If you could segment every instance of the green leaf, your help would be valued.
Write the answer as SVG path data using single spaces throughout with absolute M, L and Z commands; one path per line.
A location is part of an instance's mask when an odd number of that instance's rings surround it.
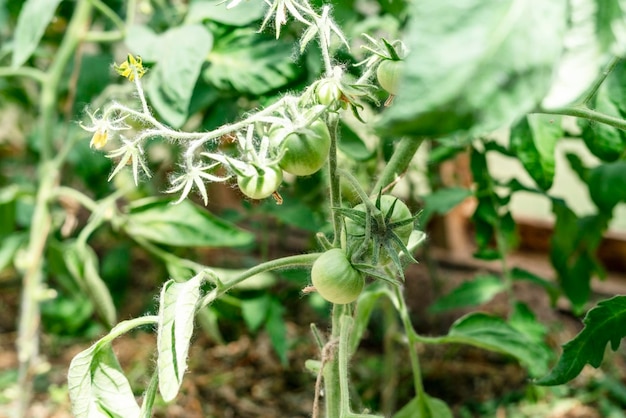
M 193 23 L 197 23 L 208 20 L 231 26 L 246 26 L 263 18 L 265 14 L 267 6 L 264 2 L 249 2 L 235 9 L 227 9 L 227 2 L 220 0 L 196 0 L 191 2 L 185 21 L 188 24 Z
M 537 320 L 535 315 L 525 303 L 520 302 L 516 302 L 508 322 L 514 328 L 525 335 L 537 344 L 544 344 L 547 351 L 550 348 L 545 344 L 544 340 L 548 332 L 546 326 L 538 321 Z
M 132 25 L 127 30 L 125 42 L 131 52 L 135 55 L 141 56 L 143 62 L 149 62 L 153 63 L 158 61 L 160 56 L 160 50 L 159 45 L 160 41 L 160 36 L 149 27 L 145 25 Z
M 423 212 L 420 218 L 420 222 L 422 225 L 426 225 L 434 213 L 435 214 L 444 215 L 473 194 L 471 190 L 464 188 L 453 187 L 440 189 L 422 198 L 424 202 Z
M 601 213 L 580 218 L 561 200 L 553 199 L 553 211 L 556 217 L 553 236 L 551 240 L 550 259 L 558 275 L 559 282 L 564 292 L 571 302 L 575 311 L 580 311 L 590 296 L 590 280 L 594 274 L 603 275 L 604 271 L 595 254 L 608 224 L 609 216 Z
M 617 351 L 621 341 L 626 335 L 626 328 L 624 324 L 626 320 L 626 296 L 618 296 L 600 302 L 588 312 L 583 322 L 585 326 L 581 332 L 572 340 L 563 346 L 563 353 L 556 366 L 545 376 L 534 383 L 547 386 L 563 384 L 575 378 L 582 370 L 586 363 L 596 368 L 600 366 L 603 358 L 607 343 L 611 343 L 612 351 Z
M 558 116 L 538 114 L 530 114 L 520 120 L 520 122 L 512 128 L 511 132 L 510 143 L 511 151 L 515 153 L 517 157 L 528 173 L 542 190 L 547 190 L 551 188 L 553 182 L 555 171 L 555 147 L 558 140 L 562 138 L 563 132 L 561 125 L 561 118 Z
M 61 0 L 27 0 L 22 7 L 18 19 L 14 34 L 13 51 L 11 66 L 15 68 L 22 66 L 30 57 L 35 50 L 41 39 L 47 26 L 52 20 L 56 10 Z
M 512 280 L 517 281 L 528 281 L 537 285 L 543 287 L 546 292 L 550 297 L 551 303 L 554 305 L 556 302 L 559 295 L 559 289 L 553 282 L 541 277 L 522 268 L 514 267 L 510 273 Z
M 589 151 L 597 157 L 604 161 L 614 161 L 620 158 L 624 153 L 626 146 L 626 134 L 624 131 L 599 122 L 582 120 L 578 123 L 582 126 L 582 137 Z M 600 88 L 590 104 L 597 111 L 611 116 L 620 117 L 624 117 L 620 112 L 619 106 L 626 106 L 626 104 L 621 104 L 619 98 L 620 93 L 613 93 L 614 89 L 623 90 L 622 86 L 615 85 L 612 73 Z M 621 68 L 616 68 L 614 71 L 620 72 L 625 71 Z
M 116 311 L 110 291 L 100 276 L 99 271 L 99 265 L 97 256 L 92 248 L 83 243 L 68 243 L 63 254 L 64 261 L 69 272 L 93 303 L 98 314 L 108 327 L 112 327 L 117 321 L 117 316 Z
M 477 306 L 490 301 L 498 294 L 506 289 L 506 286 L 501 278 L 491 275 L 476 276 L 473 280 L 464 282 L 448 294 L 438 299 L 429 309 L 432 313 L 438 313 L 449 310 L 466 307 Z
M 626 202 L 626 161 L 618 161 L 616 162 L 603 164 L 596 167 L 590 171 L 587 181 L 591 198 L 601 211 L 610 214 L 618 203 Z
M 126 233 L 132 237 L 138 237 L 162 244 L 173 246 L 233 247 L 249 245 L 255 240 L 251 233 L 239 229 L 233 225 L 217 217 L 186 200 L 174 206 L 169 199 L 149 198 L 133 203 L 129 210 L 127 217 L 127 222 L 123 227 Z
M 372 158 L 375 154 L 374 150 L 369 150 L 357 132 L 356 132 L 347 124 L 342 122 L 339 126 L 340 128 L 340 132 L 338 146 L 341 151 L 351 158 L 357 161 L 366 161 Z
M 203 274 L 199 274 L 188 281 L 179 283 L 171 280 L 165 283 L 161 291 L 158 320 L 158 330 L 157 341 L 158 355 L 157 364 L 159 380 L 159 390 L 164 401 L 169 402 L 175 398 L 180 387 L 187 365 L 187 356 L 192 334 L 197 304 L 201 297 L 200 288 L 204 280 Z
M 425 395 L 426 411 L 421 410 L 419 399 L 415 397 L 393 416 L 393 418 L 453 418 L 452 412 L 444 401 Z
M 483 313 L 471 313 L 457 320 L 450 329 L 448 335 L 435 340 L 440 343 L 462 343 L 509 355 L 520 361 L 529 371 L 530 375 L 542 375 L 547 369 L 547 363 L 549 359 L 546 352 L 525 335 L 517 330 L 500 318 Z
M 147 92 L 153 106 L 168 123 L 175 128 L 182 126 L 187 119 L 189 106 L 196 82 L 200 74 L 201 68 L 213 45 L 213 35 L 203 26 L 198 24 L 172 28 L 159 36 L 158 40 L 159 56 L 148 83 Z
M 372 313 L 380 297 L 389 294 L 387 287 L 377 286 L 367 286 L 363 292 L 359 296 L 356 303 L 355 314 L 355 319 L 353 328 L 350 334 L 349 345 L 349 353 L 351 354 L 355 353 L 366 330 Z
M 443 0 L 426 2 L 415 2 L 410 5 L 411 15 L 405 41 L 410 51 L 406 59 L 407 65 L 398 96 L 391 107 L 384 113 L 379 128 L 388 134 L 438 137 L 458 132 L 484 133 L 512 123 L 536 107 L 547 93 L 553 78 L 553 70 L 561 54 L 568 2 L 564 0 L 545 1 L 541 0 Z
M 237 29 L 218 41 L 208 58 L 210 66 L 202 73 L 205 80 L 220 89 L 227 90 L 232 89 L 241 93 L 249 93 L 255 95 L 262 95 L 282 87 L 295 80 L 300 75 L 300 70 L 292 58 L 292 44 L 288 42 L 261 35 L 249 29 Z
M 288 349 L 287 338 L 287 331 L 283 315 L 284 309 L 280 301 L 275 298 L 271 298 L 267 315 L 267 321 L 265 325 L 265 328 L 269 335 L 272 345 L 278 356 L 282 365 L 288 365 L 287 353 Z
M 70 364 L 68 375 L 68 388 L 72 406 L 73 416 L 77 418 L 132 418 L 139 417 L 140 411 L 131 388 L 109 343 L 99 341 L 73 358 Z
M 269 294 L 265 294 L 259 297 L 248 299 L 242 299 L 241 301 L 242 315 L 246 324 L 246 325 L 251 332 L 255 332 L 265 322 L 270 308 L 271 299 Z
M 15 255 L 21 246 L 27 242 L 28 238 L 28 234 L 23 232 L 18 232 L 2 238 L 0 245 L 0 272 L 6 268 L 10 266 L 13 261 Z

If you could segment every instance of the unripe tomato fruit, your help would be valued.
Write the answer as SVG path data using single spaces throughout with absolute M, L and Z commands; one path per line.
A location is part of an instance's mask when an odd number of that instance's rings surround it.
M 379 64 L 376 71 L 377 79 L 380 85 L 384 90 L 393 95 L 398 95 L 400 81 L 405 65 L 404 61 L 398 60 L 392 60 L 386 59 Z
M 354 268 L 351 264 L 346 254 L 342 249 L 335 248 L 325 252 L 314 262 L 311 272 L 312 283 L 320 295 L 326 300 L 332 303 L 339 304 L 345 304 L 350 303 L 356 300 L 362 291 L 365 283 L 363 274 Z
M 288 134 L 281 142 L 280 146 L 285 152 L 278 165 L 286 172 L 299 176 L 307 176 L 315 173 L 323 166 L 328 156 L 330 148 L 330 133 L 326 124 L 321 120 L 316 120 L 309 125 L 306 132 L 293 132 Z M 269 131 L 270 140 L 275 143 L 286 134 L 284 127 L 272 127 Z
M 253 199 L 263 199 L 270 196 L 277 190 L 281 183 L 283 177 L 281 168 L 270 166 L 263 168 L 263 173 L 256 173 L 252 175 L 237 175 L 237 182 L 240 189 L 243 194 Z
M 318 103 L 326 106 L 330 106 L 340 100 L 342 93 L 337 81 L 333 79 L 324 79 L 319 81 L 315 87 L 315 93 Z

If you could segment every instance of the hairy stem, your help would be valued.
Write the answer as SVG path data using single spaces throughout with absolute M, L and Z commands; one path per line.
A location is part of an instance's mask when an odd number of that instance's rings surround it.
M 626 120 L 618 117 L 612 116 L 590 109 L 583 105 L 579 105 L 552 110 L 547 110 L 543 109 L 534 113 L 538 113 L 571 116 L 582 118 L 601 123 L 620 129 L 626 130 Z
M 419 138 L 403 137 L 398 143 L 390 160 L 384 168 L 373 189 L 372 193 L 377 193 L 388 185 L 394 182 L 401 174 L 405 172 L 418 149 L 423 142 L 425 138 L 421 137 Z

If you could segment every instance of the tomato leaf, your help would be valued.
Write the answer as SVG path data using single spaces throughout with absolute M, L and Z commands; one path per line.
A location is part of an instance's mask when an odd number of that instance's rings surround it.
M 128 235 L 138 237 L 162 244 L 173 246 L 235 247 L 248 245 L 254 241 L 253 235 L 234 226 L 221 219 L 216 217 L 209 212 L 186 200 L 174 206 L 169 199 L 148 198 L 133 203 L 129 210 L 126 223 L 123 227 Z
M 180 387 L 187 365 L 187 356 L 193 329 L 196 306 L 201 296 L 200 289 L 204 279 L 203 274 L 199 274 L 187 281 L 179 283 L 171 280 L 165 283 L 161 291 L 158 321 L 158 331 L 157 340 L 158 356 L 157 363 L 159 379 L 159 390 L 164 400 L 168 402 L 175 398 Z
M 200 73 L 203 64 L 213 45 L 213 36 L 203 25 L 187 25 L 170 29 L 158 37 L 158 49 L 159 53 L 156 65 L 151 73 L 147 88 L 147 92 L 152 105 L 167 122 L 175 128 L 182 126 L 187 119 L 189 106 L 195 85 Z
M 607 213 L 611 213 L 617 204 L 621 202 L 626 202 L 626 161 L 618 161 L 616 162 L 603 164 L 596 167 L 590 171 L 587 179 L 591 198 L 601 211 Z
M 545 376 L 534 383 L 549 386 L 563 384 L 575 378 L 582 370 L 586 363 L 596 368 L 601 364 L 607 344 L 610 342 L 613 351 L 617 350 L 621 341 L 626 335 L 626 328 L 623 326 L 626 320 L 626 296 L 617 296 L 600 302 L 588 312 L 583 321 L 585 326 L 581 332 L 572 340 L 563 346 L 563 353 L 556 366 Z
M 284 309 L 280 301 L 275 298 L 271 298 L 268 308 L 267 317 L 267 321 L 265 324 L 265 329 L 269 335 L 272 345 L 280 360 L 282 365 L 287 365 L 288 363 L 287 353 L 288 349 L 287 331 L 283 315 Z
M 483 313 L 471 313 L 459 319 L 452 325 L 447 336 L 438 338 L 436 342 L 447 343 L 462 343 L 509 355 L 520 361 L 529 371 L 531 375 L 543 375 L 547 369 L 547 363 L 549 359 L 548 353 L 543 349 L 535 344 L 528 336 L 520 332 L 500 318 Z
M 252 332 L 256 332 L 265 321 L 267 317 L 271 302 L 271 298 L 269 294 L 266 293 L 259 297 L 247 299 L 242 299 L 241 302 L 242 315 L 248 329 Z
M 506 286 L 501 278 L 493 275 L 483 275 L 476 277 L 472 280 L 464 282 L 446 295 L 438 299 L 434 304 L 430 306 L 429 311 L 433 313 L 438 313 L 449 310 L 466 307 L 477 306 L 488 302 L 501 292 L 506 289 Z
M 233 31 L 219 40 L 208 57 L 209 67 L 202 73 L 205 80 L 220 89 L 227 90 L 232 89 L 241 93 L 250 93 L 256 95 L 262 95 L 286 85 L 297 78 L 300 74 L 300 70 L 292 58 L 292 44 L 284 41 L 261 35 L 249 29 L 242 28 Z
M 69 366 L 68 379 L 68 389 L 72 405 L 72 414 L 77 418 L 90 418 L 94 417 L 131 418 L 139 417 L 140 411 L 129 383 L 122 370 L 109 342 L 101 340 L 96 343 L 73 358 Z
M 457 187 L 440 189 L 423 197 L 424 205 L 423 211 L 420 217 L 420 221 L 421 225 L 426 225 L 430 219 L 435 214 L 444 215 L 473 194 L 471 190 Z
M 18 18 L 17 25 L 15 29 L 13 45 L 13 52 L 11 66 L 15 68 L 22 66 L 30 57 L 35 50 L 41 39 L 44 33 L 46 28 L 53 18 L 56 10 L 61 0 L 27 0 L 23 5 Z
M 267 6 L 264 2 L 247 2 L 246 6 L 241 6 L 234 10 L 227 8 L 227 2 L 220 0 L 205 0 L 201 1 L 191 1 L 185 21 L 188 24 L 197 23 L 208 20 L 231 26 L 245 26 L 262 19 L 266 12 Z
M 393 416 L 393 418 L 453 418 L 453 414 L 445 402 L 437 398 L 435 398 L 425 395 L 425 405 L 426 411 L 422 410 L 419 398 L 415 397 Z
M 553 78 L 553 70 L 561 54 L 567 18 L 567 2 L 563 0 L 550 1 L 482 0 L 445 0 L 433 2 L 415 2 L 410 5 L 411 15 L 405 41 L 410 51 L 400 91 L 393 104 L 383 115 L 379 128 L 388 134 L 440 137 L 459 132 L 483 133 L 512 123 L 537 106 L 547 93 Z
M 542 190 L 546 190 L 551 189 L 555 173 L 555 147 L 557 142 L 563 135 L 563 131 L 561 127 L 561 119 L 559 116 L 536 114 L 531 114 L 523 118 L 511 129 L 510 143 L 511 151 L 514 152 L 528 173 Z

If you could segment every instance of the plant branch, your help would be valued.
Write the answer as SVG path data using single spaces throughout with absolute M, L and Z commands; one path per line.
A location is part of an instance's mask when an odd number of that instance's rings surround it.
M 582 105 L 574 106 L 551 110 L 542 109 L 533 113 L 538 113 L 560 115 L 572 116 L 586 119 L 611 126 L 622 130 L 626 130 L 626 120 L 621 118 L 612 116 L 591 109 Z
M 341 207 L 341 200 L 340 179 L 337 170 L 337 145 L 338 123 L 339 122 L 338 115 L 334 113 L 329 113 L 327 121 L 330 133 L 331 141 L 330 150 L 328 159 L 329 193 L 330 206 L 332 213 L 332 220 L 334 236 L 333 239 L 333 247 L 338 247 L 340 240 L 343 223 L 341 215 L 333 209 Z
M 35 68 L 25 67 L 14 68 L 10 67 L 0 67 L 0 77 L 23 77 L 30 78 L 36 81 L 41 84 L 45 84 L 47 77 L 47 74 L 40 70 Z
M 622 58 L 617 57 L 613 57 L 612 59 L 604 70 L 601 75 L 594 83 L 586 95 L 581 104 L 586 106 L 597 92 L 600 87 L 604 82 L 617 65 Z
M 425 139 L 424 137 L 417 138 L 403 137 L 398 143 L 390 160 L 385 167 L 382 172 L 373 188 L 372 193 L 377 193 L 388 185 L 396 181 L 397 177 L 406 171 L 418 149 Z

